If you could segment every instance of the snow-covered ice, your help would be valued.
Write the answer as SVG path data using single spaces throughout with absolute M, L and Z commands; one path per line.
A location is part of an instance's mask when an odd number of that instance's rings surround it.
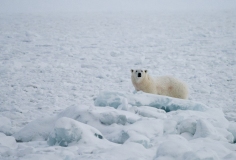
M 37 160 L 46 159 L 73 160 L 77 159 L 86 160 L 100 159 L 125 160 L 142 160 L 146 159 L 161 160 L 236 160 L 236 154 L 236 47 L 236 0 L 195 0 L 191 1 L 183 0 L 152 0 L 148 1 L 140 0 L 134 1 L 102 0 L 98 2 L 94 0 L 52 0 L 48 1 L 38 0 L 31 1 L 27 0 L 16 1 L 12 0 L 1 0 L 0 11 L 0 160 Z M 130 69 L 147 69 L 152 76 L 172 75 L 186 82 L 189 86 L 190 96 L 188 100 L 179 99 L 139 92 L 135 92 L 130 79 Z
M 178 110 L 192 110 L 203 111 L 207 109 L 207 106 L 198 102 L 194 102 L 192 101 L 179 99 L 175 98 L 171 98 L 166 96 L 159 96 L 152 94 L 142 94 L 141 92 L 136 94 L 126 94 L 115 92 L 102 92 L 97 96 L 95 101 L 94 104 L 96 106 L 108 106 L 116 108 L 125 106 L 124 101 L 127 101 L 129 105 L 136 106 L 149 106 L 164 110 L 167 112 Z
M 78 147 L 82 153 L 78 154 L 73 151 L 73 157 L 75 156 L 82 159 L 86 159 L 89 153 L 92 159 L 102 155 L 102 159 L 107 159 L 110 149 L 113 151 L 117 149 L 124 154 L 129 154 L 129 150 L 124 150 L 120 151 L 119 146 L 128 146 L 135 143 L 143 147 L 137 147 L 137 152 L 144 152 L 142 156 L 153 157 L 155 159 L 169 158 L 176 159 L 187 159 L 190 157 L 215 157 L 219 159 L 234 153 L 236 148 L 234 143 L 235 135 L 234 123 L 227 120 L 224 116 L 222 109 L 216 108 L 208 108 L 202 111 L 196 110 L 179 110 L 167 112 L 150 106 L 138 106 L 127 105 L 124 111 L 123 108 L 117 109 L 108 106 L 102 107 L 78 105 L 69 107 L 52 117 L 47 117 L 35 120 L 31 122 L 13 135 L 18 142 L 42 141 L 46 141 L 49 146 L 73 147 Z M 125 159 L 125 157 L 120 156 L 116 159 Z M 218 148 L 213 144 L 220 145 Z M 161 98 L 157 94 L 156 98 Z M 61 147 L 60 150 L 66 150 Z M 38 146 L 40 150 L 42 146 Z M 174 98 L 169 98 L 174 100 Z
M 66 147 L 72 143 L 75 142 L 73 143 L 79 142 L 83 144 L 83 145 L 88 143 L 89 144 L 93 143 L 97 140 L 103 140 L 98 143 L 104 143 L 104 139 L 101 133 L 96 129 L 88 125 L 79 122 L 69 118 L 64 117 L 59 119 L 56 122 L 53 130 L 48 137 L 47 143 L 51 146 L 54 145 L 59 145 L 65 147 Z

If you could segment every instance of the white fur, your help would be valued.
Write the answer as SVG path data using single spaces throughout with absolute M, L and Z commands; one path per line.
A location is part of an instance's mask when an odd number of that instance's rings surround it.
M 147 72 L 147 70 L 131 70 L 131 79 L 134 86 L 137 91 L 141 91 L 140 90 L 147 93 L 155 94 L 168 96 L 177 98 L 186 99 L 188 98 L 188 89 L 186 85 L 186 84 L 175 78 L 170 76 L 164 76 L 156 78 L 152 78 Z M 138 77 L 138 74 L 141 74 L 141 77 Z

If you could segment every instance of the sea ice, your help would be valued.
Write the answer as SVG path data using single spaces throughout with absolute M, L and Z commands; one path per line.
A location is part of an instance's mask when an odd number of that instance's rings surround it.
M 103 107 L 108 106 L 112 107 L 117 108 L 122 104 L 124 98 L 126 97 L 125 94 L 118 92 L 101 92 L 96 98 L 94 102 L 95 106 L 101 106 Z
M 92 0 L 84 0 L 76 2 L 72 0 L 51 0 L 46 9 L 41 0 L 25 0 L 21 3 L 14 0 L 3 0 L 0 6 L 0 89 L 0 160 L 39 160 L 43 159 L 74 160 L 78 159 L 83 160 L 111 159 L 116 160 L 201 160 L 205 159 L 220 160 L 236 160 L 236 124 L 227 120 L 236 121 L 235 98 L 235 75 L 233 71 L 235 67 L 235 20 L 236 12 L 234 0 L 225 1 L 219 0 L 195 0 L 187 2 L 186 0 L 164 2 L 153 0 L 150 3 L 144 0 L 136 0 L 123 1 L 117 0 L 96 2 Z M 134 88 L 130 80 L 130 68 L 145 68 L 155 75 L 173 75 L 184 80 L 189 86 L 190 93 L 189 100 L 185 100 L 139 92 L 132 93 Z
M 116 123 L 116 124 L 120 124 L 125 125 L 127 123 L 127 119 L 125 115 L 118 115 L 113 112 L 105 112 L 107 113 L 102 113 L 101 112 L 100 117 L 99 119 L 102 124 L 106 125 L 110 125 Z
M 139 133 L 140 132 L 132 131 L 128 131 L 128 133 L 129 137 L 125 143 L 134 142 L 134 143 L 138 143 L 142 145 L 146 148 L 148 148 L 152 147 L 150 144 L 150 138 L 148 138 L 144 135 Z
M 5 133 L 7 135 L 12 135 L 12 127 L 11 129 L 12 124 L 10 119 L 6 117 L 0 117 L 0 132 Z
M 124 132 L 127 133 L 128 137 L 127 142 L 133 142 L 142 144 L 145 148 L 148 148 L 152 146 L 152 145 L 150 142 L 150 140 L 156 137 L 164 135 L 163 134 L 163 121 L 158 119 L 152 119 L 154 118 L 146 119 L 145 118 L 141 120 L 134 123 L 135 124 L 125 126 L 124 128 Z M 143 127 L 140 127 L 141 126 Z
M 201 120 L 201 119 L 197 121 L 196 130 L 196 131 L 193 138 L 198 138 L 202 137 L 203 138 L 210 137 L 217 140 L 220 139 L 219 134 L 218 134 L 216 129 L 212 124 L 205 120 Z
M 222 159 L 226 160 L 235 160 L 236 158 L 236 153 L 234 152 L 235 153 L 231 153 L 227 155 Z
M 48 117 L 37 119 L 24 126 L 24 127 L 14 134 L 13 135 L 18 142 L 26 142 L 38 140 L 47 140 L 48 137 L 51 129 L 53 128 L 54 124 L 57 119 L 54 115 L 53 117 Z
M 110 141 L 115 143 L 122 144 L 126 142 L 130 137 L 130 135 L 125 131 L 121 129 L 117 129 L 116 131 L 111 132 L 111 133 L 106 135 L 106 138 Z
M 129 104 L 133 106 L 149 106 L 164 110 L 167 112 L 178 110 L 191 110 L 204 111 L 208 108 L 205 105 L 198 102 L 191 101 L 189 100 L 185 100 L 158 95 L 150 94 L 142 92 L 137 93 L 135 94 L 116 92 L 101 92 L 96 98 L 94 102 L 95 106 L 99 106 L 103 107 L 108 106 L 116 108 L 123 104 L 123 98 L 127 98 L 128 105 Z
M 92 126 L 95 126 L 100 129 L 103 130 L 107 131 L 107 126 L 109 129 L 109 125 L 115 124 L 119 125 L 123 125 L 130 124 L 134 123 L 140 119 L 140 116 L 130 112 L 126 112 L 121 110 L 117 110 L 113 108 L 109 107 L 102 108 L 98 107 L 90 107 L 83 105 L 79 106 L 72 106 L 67 108 L 63 111 L 61 112 L 57 115 L 50 117 L 40 118 L 42 119 L 37 119 L 31 122 L 17 132 L 13 135 L 19 143 L 20 142 L 26 142 L 38 140 L 46 140 L 48 137 L 57 120 L 63 117 L 67 117 L 75 120 L 80 122 L 88 124 Z
M 185 132 L 187 132 L 193 135 L 195 134 L 196 130 L 196 125 L 197 123 L 195 119 L 194 119 L 188 118 L 190 119 L 186 119 L 182 121 L 181 121 L 177 127 L 179 133 L 181 134 Z
M 3 145 L 3 147 L 7 147 L 11 149 L 16 149 L 17 148 L 17 144 L 15 138 L 11 136 L 7 136 L 3 134 L 1 134 L 0 137 L 0 149 Z
M 175 120 L 167 119 L 164 121 L 164 134 L 177 134 L 177 122 Z
M 202 110 L 195 110 L 192 108 L 188 109 L 180 105 L 186 105 L 183 99 L 179 101 L 173 98 L 167 98 L 163 96 L 145 94 L 141 93 L 139 96 L 144 95 L 142 101 L 134 100 L 141 103 L 138 106 L 133 104 L 135 95 L 116 98 L 116 96 L 121 96 L 121 93 L 116 93 L 114 97 L 109 100 L 110 107 L 105 105 L 102 107 L 82 105 L 76 106 L 74 105 L 69 107 L 52 117 L 47 117 L 35 120 L 28 124 L 19 131 L 14 134 L 15 140 L 24 142 L 47 139 L 47 144 L 51 146 L 57 145 L 65 147 L 78 145 L 82 144 L 86 144 L 88 150 L 92 152 L 96 150 L 93 146 L 98 146 L 102 148 L 108 148 L 108 146 L 121 145 L 129 145 L 135 143 L 141 145 L 146 149 L 157 148 L 156 154 L 154 158 L 158 160 L 163 159 L 187 159 L 191 157 L 200 158 L 221 158 L 225 156 L 232 157 L 230 150 L 235 148 L 229 144 L 234 142 L 234 124 L 225 119 L 224 115 L 221 109 L 211 108 L 206 107 Z M 181 109 L 175 110 L 176 108 L 170 112 L 151 106 L 145 106 L 152 103 L 156 104 L 156 98 L 162 101 L 170 101 L 174 105 L 175 101 Z M 202 139 L 207 139 L 208 141 L 203 143 L 209 146 L 209 150 L 204 150 L 204 145 L 200 144 Z M 209 142 L 222 145 L 221 148 L 217 148 Z M 191 107 L 197 104 L 194 102 L 188 101 Z M 226 144 L 229 146 L 225 148 L 222 144 Z M 105 94 L 107 96 L 111 96 L 114 94 Z M 218 155 L 217 150 L 222 150 Z M 107 99 L 99 99 L 103 101 Z
M 181 136 L 177 135 L 171 135 L 167 136 L 165 141 L 161 143 L 156 152 L 156 159 L 158 159 L 158 157 L 171 157 L 177 159 L 181 159 L 184 153 L 191 151 L 192 149 L 190 148 L 187 140 Z
M 158 119 L 165 119 L 167 118 L 166 113 L 164 110 L 151 107 L 147 106 L 135 107 L 137 106 L 133 106 L 129 108 L 129 112 L 130 111 L 141 116 L 146 117 L 150 117 Z
M 230 122 L 228 129 L 229 132 L 231 132 L 234 138 L 234 143 L 236 143 L 236 122 Z
M 202 148 L 199 150 L 195 151 L 191 151 L 187 152 L 183 155 L 182 160 L 220 160 L 220 159 L 216 152 L 211 149 L 206 148 Z
M 76 143 L 80 141 L 82 142 L 80 143 L 88 143 L 97 139 L 103 140 L 104 138 L 100 132 L 96 129 L 92 127 L 82 123 L 69 118 L 64 117 L 59 119 L 58 119 L 55 124 L 53 131 L 51 132 L 47 141 L 48 145 L 52 146 L 53 145 L 57 145 L 57 144 L 61 146 L 66 147 L 70 144 Z

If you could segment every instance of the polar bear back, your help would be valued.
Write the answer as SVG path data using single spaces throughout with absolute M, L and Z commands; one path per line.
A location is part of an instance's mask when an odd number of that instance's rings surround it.
M 186 99 L 188 98 L 188 90 L 187 85 L 176 78 L 175 78 L 171 76 L 160 76 L 162 77 L 153 78 L 155 82 L 156 86 L 156 94 L 163 95 L 164 95 L 177 98 Z

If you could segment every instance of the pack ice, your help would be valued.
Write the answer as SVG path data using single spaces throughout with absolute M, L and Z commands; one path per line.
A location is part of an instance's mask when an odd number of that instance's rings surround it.
M 38 119 L 28 124 L 16 133 L 9 137 L 11 141 L 5 142 L 1 140 L 5 135 L 0 136 L 0 148 L 4 156 L 15 156 L 20 155 L 27 160 L 33 157 L 40 157 L 42 152 L 45 154 L 44 158 L 56 157 L 60 159 L 112 159 L 116 160 L 127 159 L 147 159 L 162 160 L 166 159 L 171 160 L 196 160 L 211 159 L 215 160 L 228 159 L 236 159 L 236 147 L 235 143 L 236 139 L 236 123 L 227 121 L 221 109 L 207 107 L 206 105 L 196 102 L 188 100 L 183 100 L 162 96 L 143 93 L 135 93 L 137 94 L 114 92 L 102 92 L 94 99 L 94 105 L 88 106 L 85 105 L 71 106 L 59 113 L 55 116 L 46 118 Z M 20 146 L 24 152 L 20 154 L 18 150 L 12 147 L 12 138 L 18 140 Z M 26 142 L 33 146 L 38 146 L 33 150 L 26 152 L 26 146 L 22 145 Z M 10 150 L 4 150 L 5 147 L 10 147 Z

